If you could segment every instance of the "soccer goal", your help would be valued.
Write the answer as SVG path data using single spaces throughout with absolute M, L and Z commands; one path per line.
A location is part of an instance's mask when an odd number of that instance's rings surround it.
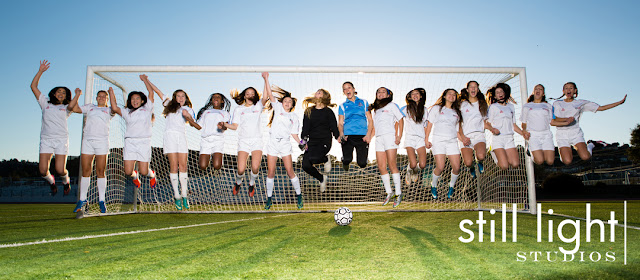
M 382 86 L 394 91 L 394 102 L 402 107 L 407 93 L 418 86 L 427 90 L 427 106 L 431 106 L 446 88 L 453 88 L 459 91 L 471 80 L 478 81 L 482 92 L 500 82 L 508 83 L 512 89 L 512 95 L 518 102 L 516 109 L 518 121 L 522 105 L 528 96 L 525 69 L 517 67 L 320 67 L 298 66 L 87 66 L 85 103 L 95 102 L 94 93 L 114 87 L 119 106 L 124 106 L 127 94 L 134 90 L 148 92 L 138 76 L 144 73 L 169 98 L 176 89 L 183 89 L 188 95 L 196 112 L 203 107 L 212 93 L 220 92 L 229 98 L 230 89 L 242 90 L 251 85 L 262 94 L 264 85 L 260 72 L 270 72 L 270 82 L 294 94 L 298 101 L 295 111 L 302 121 L 303 115 L 302 100 L 322 87 L 331 93 L 332 103 L 340 104 L 345 101 L 341 85 L 346 81 L 352 81 L 359 97 L 373 103 L 376 89 Z M 438 187 L 440 198 L 433 200 L 430 193 L 431 174 L 435 164 L 431 152 L 427 154 L 427 167 L 423 170 L 419 181 L 408 185 L 404 183 L 408 161 L 402 142 L 398 151 L 398 165 L 402 175 L 404 199 L 400 207 L 382 206 L 385 194 L 375 160 L 375 143 L 369 147 L 368 165 L 363 169 L 353 163 L 348 172 L 342 169 L 340 144 L 334 141 L 330 154 L 333 165 L 325 192 L 321 192 L 317 181 L 302 170 L 302 153 L 292 141 L 295 172 L 300 179 L 305 206 L 300 210 L 296 207 L 295 193 L 281 161 L 278 161 L 271 212 L 301 211 L 306 212 L 332 211 L 344 205 L 355 211 L 454 211 L 500 208 L 502 204 L 517 204 L 518 210 L 534 213 L 535 197 L 532 160 L 525 155 L 523 138 L 516 134 L 515 138 L 521 161 L 520 168 L 500 171 L 489 154 L 485 162 L 485 172 L 473 180 L 468 169 L 463 167 L 452 199 L 445 199 L 450 175 L 448 163 Z M 158 185 L 150 189 L 148 179 L 142 176 L 143 187 L 138 188 L 124 175 L 122 155 L 125 127 L 124 119 L 116 115 L 111 122 L 110 149 L 106 171 L 108 183 L 106 199 L 108 213 L 165 213 L 176 212 L 169 176 L 169 163 L 162 150 L 165 121 L 160 100 L 156 100 L 154 107 L 155 119 L 153 127 L 151 168 L 157 172 Z M 254 197 L 249 197 L 247 179 L 237 197 L 231 193 L 236 172 L 237 136 L 234 130 L 226 130 L 222 170 L 215 171 L 210 167 L 203 171 L 198 166 L 200 131 L 187 127 L 189 154 L 188 166 L 190 210 L 181 212 L 199 213 L 218 212 L 263 212 L 266 199 L 266 153 L 263 157 Z M 92 178 L 85 215 L 95 215 L 99 213 L 94 173 Z M 267 144 L 269 112 L 264 111 L 261 118 L 263 142 Z M 231 113 L 237 105 L 232 101 Z

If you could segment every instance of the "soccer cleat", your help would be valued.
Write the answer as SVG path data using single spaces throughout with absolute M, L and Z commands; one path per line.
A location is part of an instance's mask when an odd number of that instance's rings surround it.
M 399 194 L 401 195 L 396 195 L 396 200 L 394 201 L 393 208 L 397 207 L 398 206 L 399 206 L 402 201 L 402 199 L 404 196 L 404 194 Z
M 183 208 L 182 204 L 182 200 L 181 198 L 179 199 L 175 199 L 175 206 L 177 210 L 182 210 Z
M 302 194 L 298 194 L 300 195 L 297 195 L 297 205 L 298 209 L 302 209 L 303 208 L 304 200 Z
M 187 197 L 183 197 L 182 200 L 182 205 L 183 209 L 187 210 L 191 209 L 190 208 L 189 202 Z
M 406 185 L 411 185 L 411 183 L 413 175 L 412 169 L 409 167 L 407 167 L 405 178 L 405 181 Z
M 254 185 L 250 185 L 248 189 L 248 193 L 250 197 L 253 197 L 255 194 L 255 187 Z
M 269 210 L 271 208 L 272 204 L 272 198 L 270 197 L 268 197 L 265 205 L 265 210 Z
M 477 162 L 478 168 L 478 172 L 479 170 L 480 174 L 483 174 L 484 172 L 484 168 L 483 163 L 479 162 Z
M 81 211 L 84 206 L 86 202 L 86 200 L 79 200 L 76 205 L 75 209 L 73 211 L 74 213 L 78 213 L 76 212 Z
M 235 181 L 234 186 L 232 192 L 234 196 L 237 195 L 238 195 L 241 185 L 236 182 Z
M 58 190 L 58 189 L 54 182 L 53 184 L 50 184 L 50 192 L 51 196 L 55 196 L 57 194 Z
M 529 145 L 527 142 L 526 147 L 526 155 L 530 157 L 531 157 L 531 154 L 529 149 Z
M 450 187 L 448 191 L 447 198 L 450 199 L 451 199 L 453 195 L 454 189 L 453 187 Z
M 331 172 L 332 167 L 331 163 L 331 159 L 328 159 L 327 162 L 324 163 L 324 169 L 325 173 L 327 173 Z
M 476 167 L 473 166 L 469 167 L 470 173 L 473 179 L 476 179 L 476 173 L 475 168 Z
M 106 205 L 104 201 L 99 201 L 99 205 L 100 211 L 101 213 L 105 213 L 107 212 Z
M 350 165 L 350 163 L 343 163 L 343 170 L 345 171 L 349 171 Z
M 326 184 L 327 184 L 328 177 L 327 175 L 323 175 L 323 180 L 320 184 L 320 192 L 325 192 L 326 188 Z
M 382 206 L 386 206 L 389 202 L 394 196 L 390 193 L 388 193 L 384 201 L 383 202 Z
M 135 184 L 137 188 L 140 188 L 141 186 L 141 182 L 139 178 L 134 178 L 133 180 L 134 186 Z
M 438 198 L 437 189 L 435 187 L 431 187 L 431 192 L 433 199 L 437 199 Z
M 157 184 L 157 181 L 155 177 L 151 178 L 150 179 L 150 186 L 151 188 L 155 188 Z
M 70 185 L 71 184 L 67 183 L 63 185 L 63 196 L 69 195 L 71 188 L 70 189 Z

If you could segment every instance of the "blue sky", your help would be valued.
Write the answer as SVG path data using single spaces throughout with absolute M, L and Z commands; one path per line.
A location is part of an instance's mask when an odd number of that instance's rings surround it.
M 627 103 L 620 107 L 596 114 L 586 113 L 581 121 L 586 138 L 628 144 L 630 131 L 640 120 L 636 107 L 640 107 L 635 81 L 638 74 L 640 35 L 640 21 L 636 14 L 639 4 L 634 1 L 455 1 L 182 1 L 13 1 L 4 3 L 0 19 L 1 53 L 0 78 L 4 87 L 1 94 L 7 102 L 1 114 L 3 136 L 0 140 L 0 159 L 12 158 L 37 160 L 41 113 L 29 86 L 41 59 L 48 59 L 52 64 L 41 80 L 40 89 L 45 92 L 57 85 L 84 89 L 87 65 L 295 65 L 366 66 L 511 66 L 526 67 L 529 91 L 539 82 L 545 85 L 548 96 L 560 96 L 563 83 L 570 81 L 577 82 L 581 97 L 604 105 L 619 100 L 628 93 Z M 70 140 L 70 156 L 79 154 L 82 115 L 74 114 L 69 118 Z

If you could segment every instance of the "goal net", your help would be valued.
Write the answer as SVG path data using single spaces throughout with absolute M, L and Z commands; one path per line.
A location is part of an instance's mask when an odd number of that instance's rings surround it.
M 474 80 L 478 82 L 483 93 L 500 81 L 511 85 L 513 97 L 517 100 L 516 113 L 517 120 L 527 96 L 525 68 L 415 67 L 299 67 L 277 66 L 88 66 L 85 103 L 95 103 L 95 92 L 114 87 L 118 105 L 123 108 L 128 92 L 136 90 L 148 93 L 138 76 L 145 73 L 169 99 L 175 89 L 182 89 L 187 93 L 196 112 L 205 105 L 212 93 L 220 92 L 232 101 L 231 114 L 237 105 L 230 99 L 230 90 L 252 86 L 262 94 L 264 83 L 260 73 L 265 71 L 270 72 L 270 82 L 292 93 L 299 101 L 294 111 L 302 122 L 304 109 L 301 101 L 321 88 L 330 92 L 333 103 L 339 104 L 345 101 L 341 85 L 346 81 L 353 82 L 359 98 L 374 102 L 376 89 L 383 86 L 394 92 L 394 102 L 401 107 L 405 105 L 405 94 L 417 87 L 425 88 L 427 93 L 426 106 L 431 106 L 446 88 L 463 89 L 468 81 Z M 302 153 L 292 140 L 294 170 L 300 180 L 305 205 L 300 211 L 296 206 L 296 195 L 280 159 L 277 164 L 271 212 L 301 211 L 306 212 L 331 211 L 344 205 L 355 211 L 440 211 L 499 209 L 504 202 L 509 207 L 515 203 L 518 210 L 533 212 L 535 203 L 532 162 L 524 153 L 524 139 L 516 134 L 515 139 L 521 163 L 519 168 L 500 171 L 489 154 L 484 162 L 485 172 L 473 180 L 468 168 L 463 166 L 452 199 L 445 199 L 451 170 L 448 161 L 438 185 L 439 199 L 432 199 L 430 191 L 431 177 L 435 164 L 432 154 L 427 150 L 427 166 L 422 171 L 419 182 L 406 185 L 405 179 L 408 160 L 402 142 L 398 151 L 398 165 L 402 177 L 404 198 L 400 207 L 382 206 L 385 193 L 376 163 L 374 139 L 369 147 L 368 164 L 364 169 L 353 163 L 348 171 L 343 170 L 341 161 L 342 153 L 339 142 L 333 141 L 330 156 L 333 167 L 329 174 L 326 192 L 320 192 L 319 182 L 302 170 Z M 125 121 L 118 115 L 111 120 L 110 137 L 110 153 L 108 157 L 106 202 L 108 213 L 164 213 L 175 212 L 173 191 L 169 177 L 169 162 L 162 149 L 165 120 L 162 103 L 157 97 L 154 106 L 155 119 L 153 126 L 151 167 L 157 174 L 157 186 L 150 189 L 148 177 L 141 176 L 142 188 L 136 188 L 129 177 L 124 176 L 122 153 L 124 143 Z M 187 125 L 189 193 L 190 209 L 182 212 L 200 213 L 215 212 L 265 212 L 267 166 L 264 152 L 254 197 L 248 195 L 249 168 L 245 173 L 245 180 L 239 194 L 235 197 L 232 193 L 237 163 L 237 136 L 235 131 L 227 130 L 224 134 L 225 142 L 222 168 L 215 172 L 211 165 L 206 171 L 198 168 L 201 132 Z M 98 197 L 94 171 L 89 190 L 85 215 L 99 214 Z M 267 144 L 269 112 L 265 110 L 261 117 L 263 143 Z M 318 170 L 323 171 L 323 165 L 317 165 Z M 333 108 L 337 120 L 338 110 Z M 487 140 L 492 139 L 487 132 Z

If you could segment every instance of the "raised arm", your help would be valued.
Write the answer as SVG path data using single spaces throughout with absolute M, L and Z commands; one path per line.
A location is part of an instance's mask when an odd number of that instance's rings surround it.
M 40 90 L 38 88 L 38 84 L 42 74 L 49 68 L 50 64 L 47 60 L 42 60 L 44 61 L 40 61 L 40 64 L 39 69 L 32 81 L 31 85 L 31 89 L 37 100 L 38 100 L 41 94 Z
M 625 95 L 623 99 L 617 102 L 616 102 L 609 104 L 601 106 L 598 107 L 597 111 L 604 111 L 618 106 L 622 104 L 626 101 L 627 95 Z
M 264 72 L 263 71 L 262 76 L 264 80 L 264 92 L 263 101 L 266 97 L 267 98 L 273 103 L 276 102 L 275 98 L 272 93 L 271 87 L 268 78 L 269 78 L 269 74 L 268 72 Z M 264 106 L 264 101 L 263 104 Z
M 142 81 L 143 81 L 146 87 L 148 92 L 148 96 L 147 97 L 150 103 L 154 103 L 154 91 L 158 88 L 148 80 L 148 76 L 144 74 L 143 74 L 139 76 L 141 80 Z M 158 95 L 162 101 L 163 99 L 164 101 L 164 96 L 161 91 L 157 91 Z
M 114 92 L 112 87 L 109 87 L 108 91 L 111 107 L 112 112 L 121 116 L 122 116 L 122 112 L 120 107 L 117 106 L 117 103 Z
M 75 94 L 74 98 L 70 101 L 67 107 L 67 110 L 70 111 L 77 113 L 82 113 L 82 112 L 78 105 L 78 100 L 81 95 L 82 95 L 82 91 L 78 88 L 75 89 Z

